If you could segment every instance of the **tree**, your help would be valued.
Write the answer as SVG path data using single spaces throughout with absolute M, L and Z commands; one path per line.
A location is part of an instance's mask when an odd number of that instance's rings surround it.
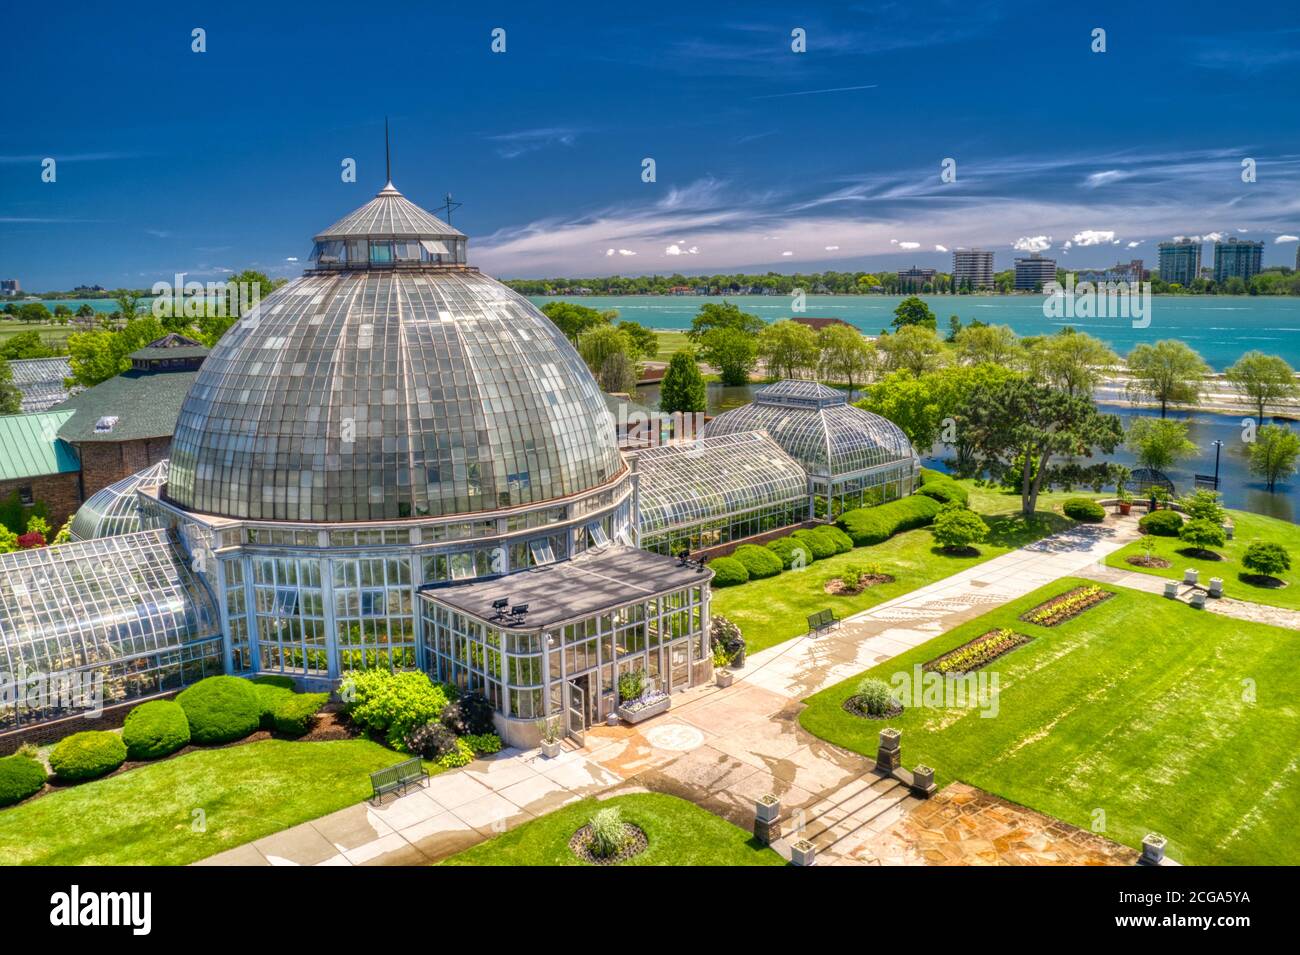
M 1270 492 L 1274 491 L 1278 482 L 1297 472 L 1297 459 L 1300 455 L 1300 437 L 1287 426 L 1270 424 L 1257 429 L 1256 439 L 1249 447 L 1249 468 L 1252 473 L 1264 479 Z
M 658 336 L 653 330 L 633 321 L 619 321 L 615 327 L 627 335 L 634 349 L 633 358 L 638 361 L 644 361 L 652 359 L 658 354 L 659 347 Z
M 937 319 L 926 303 L 920 298 L 916 296 L 909 296 L 900 302 L 895 311 L 895 317 L 892 324 L 895 329 L 901 329 L 908 326 L 921 326 L 934 331 L 937 327 Z
M 887 371 L 906 370 L 914 375 L 919 376 L 940 366 L 944 352 L 943 346 L 933 329 L 917 325 L 906 325 L 891 335 L 881 335 L 875 346 L 884 357 Z
M 123 321 L 129 322 L 135 318 L 139 309 L 139 296 L 135 291 L 122 288 L 114 291 L 113 296 L 116 302 Z
M 661 385 L 659 407 L 665 413 L 690 413 L 706 411 L 707 385 L 691 352 L 682 349 L 672 356 Z
M 74 332 L 68 336 L 68 345 L 73 381 L 85 387 L 90 387 L 115 376 L 130 368 L 129 354 L 163 336 L 165 332 L 158 319 L 147 314 L 131 321 L 122 329 L 100 329 L 84 332 Z
M 959 360 L 972 364 L 991 363 L 1005 365 L 1012 364 L 1019 354 L 1020 348 L 1015 332 L 1009 326 L 978 324 L 974 323 L 956 332 L 953 338 Z
M 1294 371 L 1285 360 L 1277 356 L 1266 355 L 1256 349 L 1245 354 L 1226 370 L 1225 376 L 1241 393 L 1246 402 L 1254 406 L 1257 418 L 1262 420 L 1269 405 L 1296 398 L 1300 391 Z
M 985 540 L 989 532 L 988 526 L 980 516 L 957 502 L 952 502 L 943 506 L 936 517 L 932 529 L 932 534 L 935 541 L 944 551 L 951 553 L 968 551 L 976 544 Z
M 93 318 L 95 314 L 95 309 L 88 303 L 82 303 L 77 309 L 75 314 L 78 319 L 86 319 Z
M 789 319 L 770 324 L 760 332 L 756 346 L 758 355 L 766 364 L 769 373 L 779 378 L 797 378 L 806 370 L 816 368 L 819 356 L 816 334 L 807 326 Z
M 1180 502 L 1187 517 L 1193 520 L 1199 519 L 1208 521 L 1216 525 L 1221 525 L 1226 521 L 1227 513 L 1221 502 L 1221 496 L 1218 492 L 1206 489 L 1199 489 L 1184 497 Z
M 613 393 L 630 394 L 635 390 L 638 378 L 637 367 L 630 355 L 625 352 L 611 352 L 604 357 L 596 373 L 597 382 L 603 390 Z
M 757 361 L 756 338 L 747 332 L 729 328 L 712 328 L 701 337 L 698 351 L 699 357 L 718 370 L 722 384 L 730 386 L 746 385 Z
M 600 325 L 587 332 L 583 337 L 579 351 L 591 371 L 595 374 L 602 389 L 609 392 L 629 392 L 635 389 L 636 379 L 635 366 L 631 359 L 631 354 L 634 348 L 627 334 L 609 325 Z M 613 356 L 621 356 L 621 361 Z
M 1186 543 L 1201 556 L 1217 559 L 1221 557 L 1212 548 L 1223 546 L 1226 542 L 1226 535 L 1221 526 L 1206 519 L 1193 519 L 1184 523 L 1179 530 L 1179 538 Z
M 1104 370 L 1120 363 L 1119 357 L 1105 343 L 1094 337 L 1067 327 L 1054 335 L 1036 339 L 1026 353 L 1031 376 L 1038 381 L 1064 391 L 1072 396 L 1090 395 L 1100 381 Z
M 1022 514 L 1033 515 L 1048 462 L 1055 455 L 1091 457 L 1095 449 L 1110 455 L 1124 436 L 1117 416 L 1100 414 L 1089 398 L 1076 397 L 1017 377 L 977 388 L 965 402 L 962 415 L 971 445 L 993 469 L 1007 470 L 1021 456 L 1026 465 L 1021 468 Z
M 1150 398 L 1159 404 L 1162 418 L 1166 417 L 1169 405 L 1192 404 L 1200 398 L 1203 378 L 1210 370 L 1201 356 L 1183 342 L 1176 340 L 1163 340 L 1154 345 L 1142 344 L 1135 347 L 1126 359 L 1131 378 L 1126 387 L 1130 400 L 1135 403 L 1143 398 Z
M 904 371 L 897 371 L 870 387 L 862 399 L 856 403 L 858 407 L 884 417 L 899 427 L 918 451 L 925 452 L 933 446 L 938 438 L 944 412 L 932 383 Z
M 573 303 L 561 301 L 553 301 L 546 304 L 540 309 L 577 349 L 583 334 L 597 327 L 608 324 L 615 312 L 601 312 L 595 309 Z
M 18 319 L 25 324 L 33 323 L 45 324 L 51 320 L 51 314 L 43 303 L 37 302 L 33 303 L 26 303 L 19 307 Z
M 12 370 L 4 357 L 0 357 L 0 415 L 9 415 L 21 413 L 21 393 L 13 381 Z
M 1198 453 L 1198 447 L 1187 438 L 1187 426 L 1183 421 L 1138 417 L 1131 425 L 1125 442 L 1127 447 L 1134 453 L 1140 466 L 1159 471 L 1167 470 L 1180 461 Z
M 852 394 L 857 383 L 864 382 L 870 374 L 874 359 L 874 347 L 858 330 L 846 325 L 832 324 L 822 330 L 817 337 L 820 373 L 829 380 L 846 382 Z
M 743 312 L 735 304 L 724 301 L 720 303 L 707 303 L 701 306 L 698 313 L 693 319 L 691 329 L 686 333 L 691 342 L 700 343 L 709 332 L 716 329 L 724 329 L 737 330 L 750 335 L 757 335 L 765 327 L 765 323 L 757 316 Z
M 37 331 L 31 330 L 10 336 L 0 348 L 0 357 L 10 360 L 53 357 L 57 355 L 58 351 L 45 342 Z
M 1275 579 L 1291 568 L 1291 559 L 1288 552 L 1282 545 L 1272 542 L 1256 540 L 1249 544 L 1241 559 L 1242 565 L 1254 574 Z

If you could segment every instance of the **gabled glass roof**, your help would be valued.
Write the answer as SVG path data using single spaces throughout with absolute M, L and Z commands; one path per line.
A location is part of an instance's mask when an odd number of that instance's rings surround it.
M 694 524 L 707 519 L 736 515 L 761 506 L 807 499 L 809 494 L 807 474 L 770 436 L 760 430 L 703 437 L 691 442 L 663 446 L 638 452 L 640 530 L 643 535 Z
M 136 490 L 158 488 L 167 482 L 169 460 L 164 460 L 98 491 L 84 502 L 74 515 L 70 530 L 72 541 L 88 540 L 136 532 L 141 529 L 141 518 L 137 503 Z
M 708 423 L 703 432 L 706 437 L 765 429 L 784 451 L 800 463 L 811 474 L 822 478 L 838 479 L 903 461 L 916 461 L 916 456 L 906 436 L 895 424 L 880 416 L 848 404 L 843 394 L 813 382 L 783 381 L 758 391 L 752 403 L 723 413 Z

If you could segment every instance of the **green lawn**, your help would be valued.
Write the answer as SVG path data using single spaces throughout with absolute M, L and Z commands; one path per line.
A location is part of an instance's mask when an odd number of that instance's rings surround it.
M 111 777 L 60 790 L 0 811 L 0 864 L 83 865 L 186 864 L 364 800 L 372 794 L 368 773 L 407 757 L 365 739 L 310 742 L 266 740 L 223 748 L 200 750 L 137 768 Z M 192 825 L 197 808 L 206 815 L 206 832 L 196 832 Z
M 1215 551 L 1226 559 L 1219 561 L 1206 560 L 1178 553 L 1186 546 L 1177 538 L 1149 536 L 1155 543 L 1155 555 L 1171 561 L 1170 568 L 1147 568 L 1128 564 L 1126 558 L 1144 554 L 1141 542 L 1133 543 L 1107 557 L 1105 562 L 1113 567 L 1181 580 L 1185 569 L 1194 568 L 1200 571 L 1202 584 L 1207 584 L 1210 577 L 1221 577 L 1224 581 L 1224 593 L 1228 597 L 1291 609 L 1300 609 L 1300 527 L 1287 521 L 1235 510 L 1228 512 L 1235 527 L 1234 538 Z M 1265 540 L 1280 544 L 1292 554 L 1293 568 L 1280 577 L 1289 585 L 1280 589 L 1259 586 L 1240 579 L 1244 571 L 1239 559 L 1250 543 L 1256 540 Z
M 568 849 L 569 840 L 588 820 L 597 809 L 620 806 L 625 821 L 637 824 L 647 834 L 648 846 L 644 852 L 623 864 L 639 866 L 774 866 L 786 864 L 777 853 L 756 843 L 751 834 L 685 800 L 665 794 L 645 793 L 620 796 L 607 800 L 586 799 L 564 807 L 444 860 L 442 865 L 489 866 L 573 866 L 585 864 Z
M 687 337 L 685 331 L 672 331 L 662 330 L 655 333 L 658 337 L 658 351 L 655 358 L 660 361 L 669 361 L 675 352 L 687 348 L 693 348 L 692 344 Z
M 32 331 L 38 332 L 41 339 L 48 344 L 57 346 L 61 348 L 66 344 L 68 335 L 77 329 L 70 325 L 62 326 L 31 324 L 26 324 L 8 319 L 0 319 L 0 345 L 16 335 Z
M 739 625 L 744 636 L 750 654 L 807 633 L 807 615 L 828 607 L 841 619 L 1069 527 L 1074 522 L 1049 509 L 1072 495 L 1058 494 L 1041 496 L 1035 521 L 1026 520 L 1019 514 L 1020 495 L 977 488 L 968 480 L 963 483 L 971 493 L 970 506 L 984 516 L 991 529 L 989 541 L 979 546 L 977 556 L 952 556 L 936 548 L 928 528 L 902 533 L 881 544 L 861 548 L 813 563 L 801 571 L 786 571 L 778 576 L 713 591 L 712 609 Z M 855 596 L 829 596 L 824 585 L 850 565 L 863 565 L 879 563 L 881 571 L 896 577 L 893 583 L 874 586 Z
M 995 627 L 1007 627 L 1036 638 L 986 667 L 998 675 L 997 716 L 985 719 L 977 709 L 911 707 L 886 723 L 857 718 L 841 708 L 862 675 L 813 695 L 799 718 L 804 728 L 829 742 L 866 755 L 875 755 L 879 731 L 885 724 L 901 729 L 904 766 L 922 763 L 935 767 L 940 785 L 958 779 L 1090 830 L 1098 809 L 1105 811 L 1105 835 L 1137 849 L 1145 832 L 1160 831 L 1170 840 L 1170 857 L 1188 864 L 1300 864 L 1300 759 L 1300 699 L 1295 691 L 1296 632 L 1211 615 L 1159 596 L 1111 587 L 1118 595 L 1051 630 L 1016 620 L 1027 608 L 1087 581 L 1062 579 L 866 672 L 888 681 Z

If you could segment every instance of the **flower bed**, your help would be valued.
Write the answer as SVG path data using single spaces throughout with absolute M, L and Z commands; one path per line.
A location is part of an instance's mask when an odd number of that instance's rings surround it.
M 882 584 L 893 583 L 896 579 L 892 575 L 881 573 L 866 573 L 859 577 L 856 586 L 850 586 L 849 582 L 840 577 L 829 578 L 824 585 L 824 590 L 828 595 L 839 596 L 853 596 L 861 593 L 870 587 Z
M 671 701 L 668 693 L 661 691 L 649 691 L 644 693 L 639 697 L 621 704 L 617 708 L 621 718 L 630 723 L 634 724 L 650 718 L 669 709 Z
M 626 833 L 626 838 L 620 850 L 614 855 L 603 857 L 596 854 L 592 847 L 594 832 L 592 825 L 588 824 L 576 831 L 569 842 L 569 848 L 576 856 L 589 864 L 605 866 L 618 864 L 636 856 L 648 848 L 648 838 L 644 830 L 632 823 L 623 823 Z
M 1045 627 L 1054 627 L 1071 619 L 1091 608 L 1113 597 L 1114 593 L 1095 585 L 1085 585 L 1073 589 L 1057 596 L 1027 611 L 1017 619 Z
M 949 675 L 962 675 L 980 669 L 1003 655 L 1032 640 L 1030 636 L 1005 628 L 999 628 L 985 633 L 950 651 L 924 664 L 922 669 Z
M 878 715 L 870 712 L 863 706 L 861 697 L 855 695 L 848 698 L 843 702 L 842 707 L 846 712 L 861 718 L 873 720 L 884 720 L 896 717 L 904 712 L 903 704 L 895 700 L 891 701 L 886 712 Z
M 1171 561 L 1161 557 L 1141 554 L 1139 555 L 1131 555 L 1125 558 L 1126 562 L 1131 565 L 1141 567 L 1165 569 L 1172 566 Z

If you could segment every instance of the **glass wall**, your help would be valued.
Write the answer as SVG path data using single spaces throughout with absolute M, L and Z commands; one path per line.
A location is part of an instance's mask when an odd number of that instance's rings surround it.
M 416 664 L 415 624 L 412 608 L 413 595 L 409 559 L 405 557 L 340 558 L 332 561 L 339 672 L 379 667 L 391 669 L 413 668 Z
M 254 596 L 260 671 L 326 678 L 329 672 L 328 643 L 321 582 L 321 560 L 314 558 L 259 557 L 252 558 Z

